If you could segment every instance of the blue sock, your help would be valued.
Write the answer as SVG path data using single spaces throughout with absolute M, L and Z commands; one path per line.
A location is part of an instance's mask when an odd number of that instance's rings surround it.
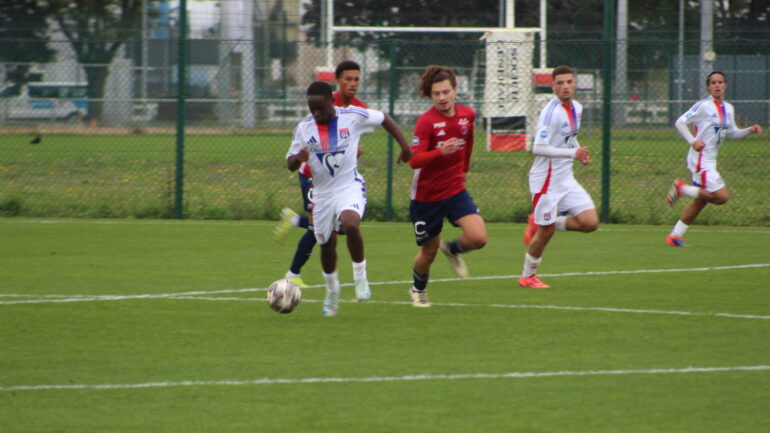
M 415 289 L 419 291 L 425 291 L 429 278 L 429 274 L 420 275 L 417 271 L 413 269 L 413 284 Z
M 466 252 L 466 250 L 461 247 L 459 243 L 459 239 L 456 239 L 456 240 L 449 242 L 448 246 L 451 254 L 455 255 Z
M 291 272 L 295 274 L 300 274 L 301 269 L 311 256 L 313 249 L 317 242 L 313 231 L 308 229 L 298 242 L 297 247 L 290 269 Z
M 298 227 L 305 228 L 306 230 L 309 226 L 309 217 L 304 215 L 300 215 L 299 218 Z

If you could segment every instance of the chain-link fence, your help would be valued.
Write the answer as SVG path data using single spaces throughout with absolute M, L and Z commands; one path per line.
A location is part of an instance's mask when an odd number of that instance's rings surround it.
M 475 146 L 468 186 L 487 221 L 524 221 L 531 208 L 526 175 L 534 157 L 530 153 L 494 146 L 492 116 L 518 119 L 510 132 L 530 136 L 539 111 L 552 96 L 547 69 L 536 69 L 540 46 L 534 42 L 498 42 L 492 47 L 489 40 L 412 42 L 382 42 L 339 44 L 329 49 L 308 43 L 290 42 L 189 40 L 185 116 L 180 126 L 177 115 L 177 40 L 133 41 L 123 44 L 110 64 L 82 64 L 76 61 L 68 41 L 49 42 L 57 54 L 50 63 L 0 63 L 0 78 L 25 69 L 32 82 L 3 81 L 0 95 L 0 215 L 91 217 L 173 217 L 179 196 L 185 218 L 275 219 L 282 207 L 300 208 L 301 201 L 296 174 L 287 172 L 284 158 L 296 123 L 308 114 L 304 93 L 309 83 L 346 58 L 361 64 L 361 85 L 358 96 L 371 107 L 391 114 L 409 138 L 417 117 L 432 105 L 416 93 L 417 84 L 426 64 L 438 63 L 452 67 L 459 79 L 458 102 L 477 110 Z M 575 165 L 576 176 L 600 206 L 603 191 L 609 191 L 606 213 L 608 221 L 658 224 L 675 222 L 683 205 L 668 208 L 663 197 L 674 177 L 690 178 L 683 161 L 689 146 L 673 130 L 673 121 L 706 93 L 697 43 L 680 47 L 674 40 L 628 44 L 626 62 L 612 63 L 611 130 L 602 130 L 604 83 L 603 64 L 606 45 L 600 41 L 549 42 L 548 65 L 570 64 L 578 71 L 577 99 L 585 106 L 579 141 L 591 147 L 592 163 L 588 166 Z M 720 151 L 719 168 L 732 194 L 726 206 L 709 206 L 699 218 L 698 223 L 749 225 L 770 225 L 770 148 L 766 132 L 737 141 L 727 141 Z M 367 219 L 407 220 L 412 169 L 395 163 L 394 144 L 382 130 L 364 136 L 360 170 L 367 181 Z M 770 121 L 770 55 L 724 55 L 720 53 L 710 67 L 724 71 L 728 78 L 727 100 L 735 105 L 739 126 L 758 122 L 765 130 Z M 602 164 L 606 133 L 610 133 L 608 165 Z M 741 41 L 741 52 L 750 51 L 750 42 Z M 179 127 L 184 126 L 184 137 L 176 136 Z

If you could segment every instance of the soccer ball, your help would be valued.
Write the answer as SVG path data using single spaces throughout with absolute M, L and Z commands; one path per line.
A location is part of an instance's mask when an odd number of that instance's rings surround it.
M 267 290 L 267 300 L 270 308 L 279 313 L 284 314 L 292 312 L 301 302 L 302 292 L 300 286 L 293 282 L 287 279 L 281 279 L 272 283 Z

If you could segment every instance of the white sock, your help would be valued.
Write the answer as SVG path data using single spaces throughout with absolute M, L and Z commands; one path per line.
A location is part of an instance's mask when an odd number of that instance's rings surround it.
M 555 223 L 555 230 L 558 231 L 565 231 L 567 230 L 566 225 L 567 217 L 563 216 L 560 216 L 556 218 Z
M 676 237 L 683 237 L 686 232 L 689 226 L 681 221 L 682 220 L 678 220 L 670 234 Z
M 290 222 L 293 227 L 299 227 L 300 220 L 300 216 L 299 215 L 295 215 L 291 217 Z
M 356 281 L 367 280 L 366 259 L 360 262 L 353 262 L 353 272 L 354 280 Z
M 337 272 L 336 270 L 329 274 L 322 271 L 325 281 L 327 291 L 332 292 L 340 292 L 340 285 Z
M 536 274 L 536 271 L 542 261 L 542 257 L 540 258 L 536 258 L 532 257 L 529 253 L 525 253 L 525 257 L 523 271 L 521 277 L 528 278 Z
M 299 277 L 300 275 L 301 274 L 296 274 L 290 271 L 290 270 L 286 272 L 285 278 L 290 278 Z
M 698 187 L 690 185 L 685 185 L 681 187 L 682 194 L 689 197 L 693 198 L 697 198 L 699 197 L 700 187 Z

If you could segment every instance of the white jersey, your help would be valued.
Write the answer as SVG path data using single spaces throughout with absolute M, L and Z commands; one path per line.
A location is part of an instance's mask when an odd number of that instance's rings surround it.
M 287 158 L 298 153 L 306 146 L 309 151 L 308 163 L 313 179 L 313 196 L 315 200 L 332 196 L 339 191 L 343 191 L 355 182 L 359 182 L 363 186 L 364 180 L 357 170 L 357 157 L 360 135 L 376 126 L 381 125 L 384 119 L 384 114 L 376 110 L 370 110 L 352 106 L 345 108 L 335 107 L 336 115 L 328 124 L 318 124 L 311 114 L 302 120 L 295 129 L 292 143 L 285 157 Z
M 556 96 L 541 111 L 536 134 L 533 143 L 533 153 L 537 154 L 537 146 L 547 146 L 550 153 L 556 154 L 560 156 L 537 156 L 529 172 L 530 192 L 534 194 L 567 189 L 574 179 L 573 172 L 573 160 L 576 149 L 580 147 L 577 138 L 582 116 L 582 105 L 573 99 L 571 106 L 564 105 Z
M 719 148 L 726 136 L 733 138 L 742 138 L 749 134 L 749 129 L 738 129 L 735 123 L 734 108 L 731 103 L 725 102 L 720 103 L 709 97 L 697 102 L 676 121 L 675 125 L 681 136 L 690 144 L 700 139 L 706 146 L 699 152 L 690 147 L 687 157 L 687 167 L 691 172 L 696 173 L 706 169 L 715 170 Z M 694 123 L 695 135 L 694 137 L 686 126 Z

